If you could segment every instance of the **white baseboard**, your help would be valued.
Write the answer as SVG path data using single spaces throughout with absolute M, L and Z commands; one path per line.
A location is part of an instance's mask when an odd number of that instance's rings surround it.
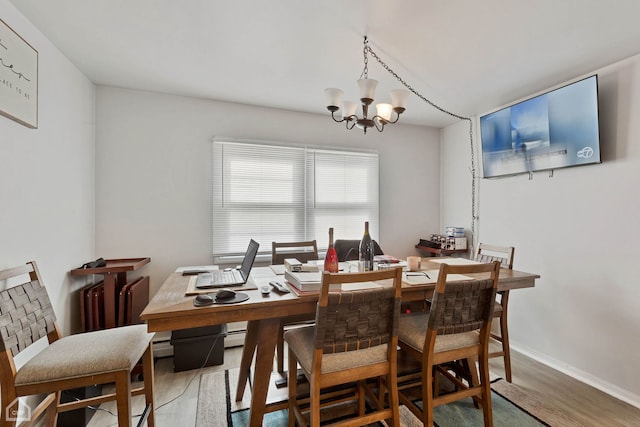
M 246 334 L 245 331 L 236 331 L 228 333 L 225 339 L 224 344 L 225 348 L 235 347 L 244 345 L 245 337 Z
M 159 342 L 154 342 L 153 348 L 153 352 L 154 358 L 161 358 L 166 357 L 173 356 L 173 347 L 169 341 L 163 341 Z
M 173 356 L 173 347 L 170 343 L 171 331 L 165 332 L 156 332 L 153 339 L 153 352 L 154 358 L 160 358 L 164 357 Z
M 576 368 L 542 353 L 536 351 L 528 347 L 516 342 L 510 341 L 510 347 L 514 350 L 527 356 L 539 362 L 565 374 L 575 379 L 591 386 L 607 394 L 631 405 L 640 409 L 640 395 L 632 393 L 589 373 Z

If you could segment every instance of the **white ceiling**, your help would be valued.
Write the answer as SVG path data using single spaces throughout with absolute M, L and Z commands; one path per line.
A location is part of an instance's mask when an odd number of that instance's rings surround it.
M 363 34 L 368 36 L 370 46 L 400 77 L 429 100 L 447 110 L 463 116 L 479 114 L 598 69 L 603 66 L 640 53 L 640 0 L 627 0 L 299 0 L 9 0 L 93 82 L 106 85 L 326 114 L 324 87 L 342 87 L 348 100 L 357 98 L 357 81 L 363 69 Z M 441 127 L 456 121 L 412 95 L 401 122 Z M 402 86 L 370 56 L 369 77 L 380 81 L 376 101 L 389 100 L 388 91 Z

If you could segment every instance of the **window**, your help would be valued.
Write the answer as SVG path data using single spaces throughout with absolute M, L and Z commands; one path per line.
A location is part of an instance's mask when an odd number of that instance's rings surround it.
M 371 234 L 377 235 L 378 213 L 378 153 L 331 150 L 293 146 L 213 140 L 213 253 L 216 257 L 243 254 L 251 237 L 259 242 L 263 253 L 270 251 L 272 241 L 298 241 L 316 239 L 320 248 L 326 248 L 328 241 L 328 229 L 333 226 L 335 239 L 359 239 L 363 234 L 364 221 L 369 221 Z

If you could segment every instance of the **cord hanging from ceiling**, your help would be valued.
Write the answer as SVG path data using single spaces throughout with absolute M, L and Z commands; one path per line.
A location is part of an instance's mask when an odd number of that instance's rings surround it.
M 411 86 L 386 64 L 373 50 L 367 42 L 367 38 L 365 35 L 365 53 L 368 52 L 376 61 L 405 87 L 412 93 L 432 107 L 448 115 L 458 119 L 467 121 L 469 125 L 470 151 L 471 153 L 471 166 L 472 186 L 471 185 L 472 198 L 471 240 L 469 246 L 472 251 L 474 246 L 474 240 L 476 233 L 476 224 L 478 220 L 477 209 L 477 181 L 475 161 L 475 153 L 473 139 L 473 123 L 471 118 L 459 115 L 443 108 L 428 99 Z

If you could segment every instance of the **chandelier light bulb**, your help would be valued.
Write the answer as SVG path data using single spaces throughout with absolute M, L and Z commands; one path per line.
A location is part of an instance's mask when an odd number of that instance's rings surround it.
M 391 104 L 387 103 L 377 103 L 376 106 L 377 116 L 378 116 L 388 122 L 391 120 L 392 108 L 393 108 Z

